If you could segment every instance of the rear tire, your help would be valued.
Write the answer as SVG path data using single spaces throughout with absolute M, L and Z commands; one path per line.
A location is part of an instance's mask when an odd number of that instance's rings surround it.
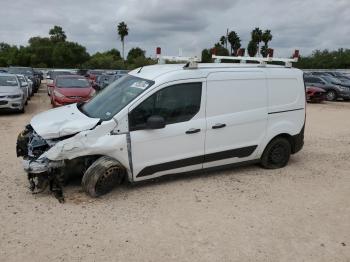
M 98 197 L 105 194 L 109 192 L 117 185 L 121 184 L 125 176 L 126 172 L 125 168 L 117 161 L 107 156 L 104 156 L 97 159 L 86 171 L 82 179 L 82 187 L 85 192 L 92 197 Z
M 269 169 L 276 169 L 284 167 L 287 165 L 290 158 L 291 150 L 291 145 L 287 139 L 282 137 L 277 137 L 270 142 L 265 149 L 263 154 L 261 158 L 261 164 L 264 168 Z
M 326 100 L 331 101 L 335 101 L 337 99 L 337 95 L 335 91 L 333 90 L 329 90 L 326 94 Z

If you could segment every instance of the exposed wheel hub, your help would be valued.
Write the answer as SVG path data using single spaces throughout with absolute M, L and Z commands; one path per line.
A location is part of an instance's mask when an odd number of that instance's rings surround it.
M 108 169 L 98 178 L 95 188 L 96 192 L 103 194 L 109 192 L 116 184 L 120 183 L 122 177 L 121 173 L 122 171 L 119 167 L 115 166 Z

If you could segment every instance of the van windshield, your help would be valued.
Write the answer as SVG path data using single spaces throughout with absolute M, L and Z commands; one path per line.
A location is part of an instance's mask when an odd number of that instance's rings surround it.
M 119 79 L 108 86 L 91 100 L 80 107 L 81 111 L 88 116 L 94 118 L 98 118 L 104 121 L 109 120 L 116 114 L 120 111 L 133 100 L 137 97 L 147 89 L 154 84 L 154 81 L 147 80 L 130 75 L 125 75 Z

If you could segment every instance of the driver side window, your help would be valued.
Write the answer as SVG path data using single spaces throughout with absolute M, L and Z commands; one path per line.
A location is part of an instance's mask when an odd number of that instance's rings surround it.
M 147 119 L 151 116 L 163 116 L 166 125 L 171 124 L 188 121 L 194 117 L 199 112 L 201 100 L 202 89 L 202 85 L 201 81 L 196 83 L 187 83 L 170 86 L 160 90 L 148 98 L 135 108 L 129 115 L 129 121 L 130 131 L 146 129 Z

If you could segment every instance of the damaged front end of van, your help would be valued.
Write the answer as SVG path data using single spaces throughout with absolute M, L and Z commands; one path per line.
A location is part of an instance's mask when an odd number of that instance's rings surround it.
M 33 193 L 39 193 L 44 191 L 49 185 L 51 190 L 61 203 L 64 201 L 62 190 L 62 186 L 65 181 L 64 177 L 60 171 L 64 166 L 64 161 L 51 161 L 45 157 L 40 157 L 51 147 L 55 145 L 56 141 L 52 140 L 46 140 L 39 136 L 34 130 L 31 125 L 28 125 L 18 136 L 16 148 L 17 157 L 23 157 L 23 165 L 24 169 L 27 173 L 30 186 L 29 187 Z
M 88 117 L 79 111 L 78 105 L 74 104 L 45 112 L 35 116 L 25 128 L 18 136 L 16 148 L 17 156 L 23 158 L 23 167 L 27 174 L 31 191 L 35 194 L 42 192 L 49 188 L 60 202 L 64 202 L 63 187 L 71 178 L 78 177 L 82 177 L 86 171 L 96 160 L 102 156 L 108 156 L 117 157 L 119 161 L 127 165 L 126 134 L 114 134 L 108 131 L 112 125 L 101 125 L 100 119 Z
M 69 152 L 75 148 L 80 150 L 84 155 L 84 146 L 83 141 L 79 139 L 79 143 L 75 142 L 76 139 L 71 139 L 82 131 L 92 129 L 98 124 L 99 120 L 85 117 L 79 111 L 76 105 L 69 105 L 69 106 L 56 109 L 51 112 L 45 112 L 35 116 L 32 120 L 18 136 L 17 140 L 16 149 L 17 157 L 22 157 L 23 167 L 27 174 L 30 186 L 29 187 L 32 192 L 36 194 L 44 191 L 48 186 L 60 202 L 64 201 L 62 190 L 63 185 L 65 184 L 72 173 L 81 173 L 85 168 L 88 163 L 83 163 L 89 160 L 94 161 L 94 157 L 79 159 L 69 160 L 70 156 Z

